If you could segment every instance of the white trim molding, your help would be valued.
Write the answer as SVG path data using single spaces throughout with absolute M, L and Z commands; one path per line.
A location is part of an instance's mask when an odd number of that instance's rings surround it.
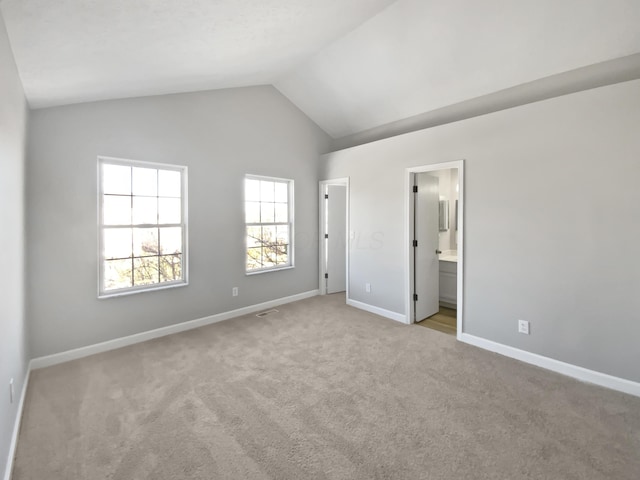
M 31 362 L 29 362 L 22 387 L 22 391 L 18 405 L 14 426 L 10 443 L 7 461 L 3 478 L 7 480 L 11 479 L 14 461 L 20 429 L 27 389 L 30 377 L 31 368 Z
M 149 340 L 194 329 L 267 309 L 319 295 L 319 289 L 301 293 L 217 314 L 136 334 L 107 341 L 67 351 L 33 359 L 30 364 L 32 369 L 39 369 L 104 352 L 139 343 Z
M 388 310 L 378 307 L 374 306 L 355 300 L 347 299 L 346 304 L 353 307 L 393 320 L 403 323 L 408 323 L 406 315 Z
M 462 342 L 490 351 L 530 364 L 571 377 L 584 382 L 590 383 L 621 392 L 640 397 L 640 383 L 595 371 L 540 355 L 471 335 L 467 333 L 463 333 L 457 338 Z

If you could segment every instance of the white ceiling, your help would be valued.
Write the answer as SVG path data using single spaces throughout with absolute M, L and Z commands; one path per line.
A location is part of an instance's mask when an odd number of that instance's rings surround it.
M 320 52 L 306 63 L 275 83 L 276 87 L 333 137 L 338 138 L 544 77 L 611 59 L 640 52 L 640 0 L 399 0 L 384 11 Z
M 4 0 L 0 5 L 26 95 L 32 108 L 36 108 L 95 100 L 273 83 L 276 77 L 291 69 L 384 8 L 395 0 Z
M 335 139 L 572 69 L 640 52 L 640 0 L 175 0 L 1 0 L 0 5 L 29 104 L 34 108 L 106 99 L 272 83 Z

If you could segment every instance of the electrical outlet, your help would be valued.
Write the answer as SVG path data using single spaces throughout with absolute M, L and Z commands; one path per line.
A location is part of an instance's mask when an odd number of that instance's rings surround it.
M 13 404 L 14 398 L 14 380 L 12 377 L 9 382 L 9 390 L 10 400 L 10 404 Z
M 371 285 L 370 283 L 366 283 L 365 285 L 365 289 L 366 293 L 371 293 Z
M 530 333 L 529 326 L 529 322 L 525 320 L 518 320 L 518 332 L 524 334 L 529 335 Z
M 237 297 L 238 295 L 238 287 L 233 287 L 232 290 L 232 295 L 233 297 Z

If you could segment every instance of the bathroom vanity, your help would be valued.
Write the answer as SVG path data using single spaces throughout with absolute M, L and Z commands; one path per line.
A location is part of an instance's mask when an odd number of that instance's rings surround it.
M 439 256 L 439 280 L 440 286 L 439 299 L 440 303 L 446 306 L 455 308 L 457 304 L 457 250 L 448 250 L 442 252 Z

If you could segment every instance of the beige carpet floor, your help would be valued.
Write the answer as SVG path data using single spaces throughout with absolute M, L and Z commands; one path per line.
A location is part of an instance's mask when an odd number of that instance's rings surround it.
M 248 316 L 32 372 L 13 473 L 13 480 L 130 479 L 509 479 L 595 479 L 638 480 L 640 476 L 640 399 L 580 382 L 457 342 L 454 337 L 426 328 L 404 325 L 345 306 L 343 295 L 313 298 L 281 307 L 279 313 L 263 318 Z

